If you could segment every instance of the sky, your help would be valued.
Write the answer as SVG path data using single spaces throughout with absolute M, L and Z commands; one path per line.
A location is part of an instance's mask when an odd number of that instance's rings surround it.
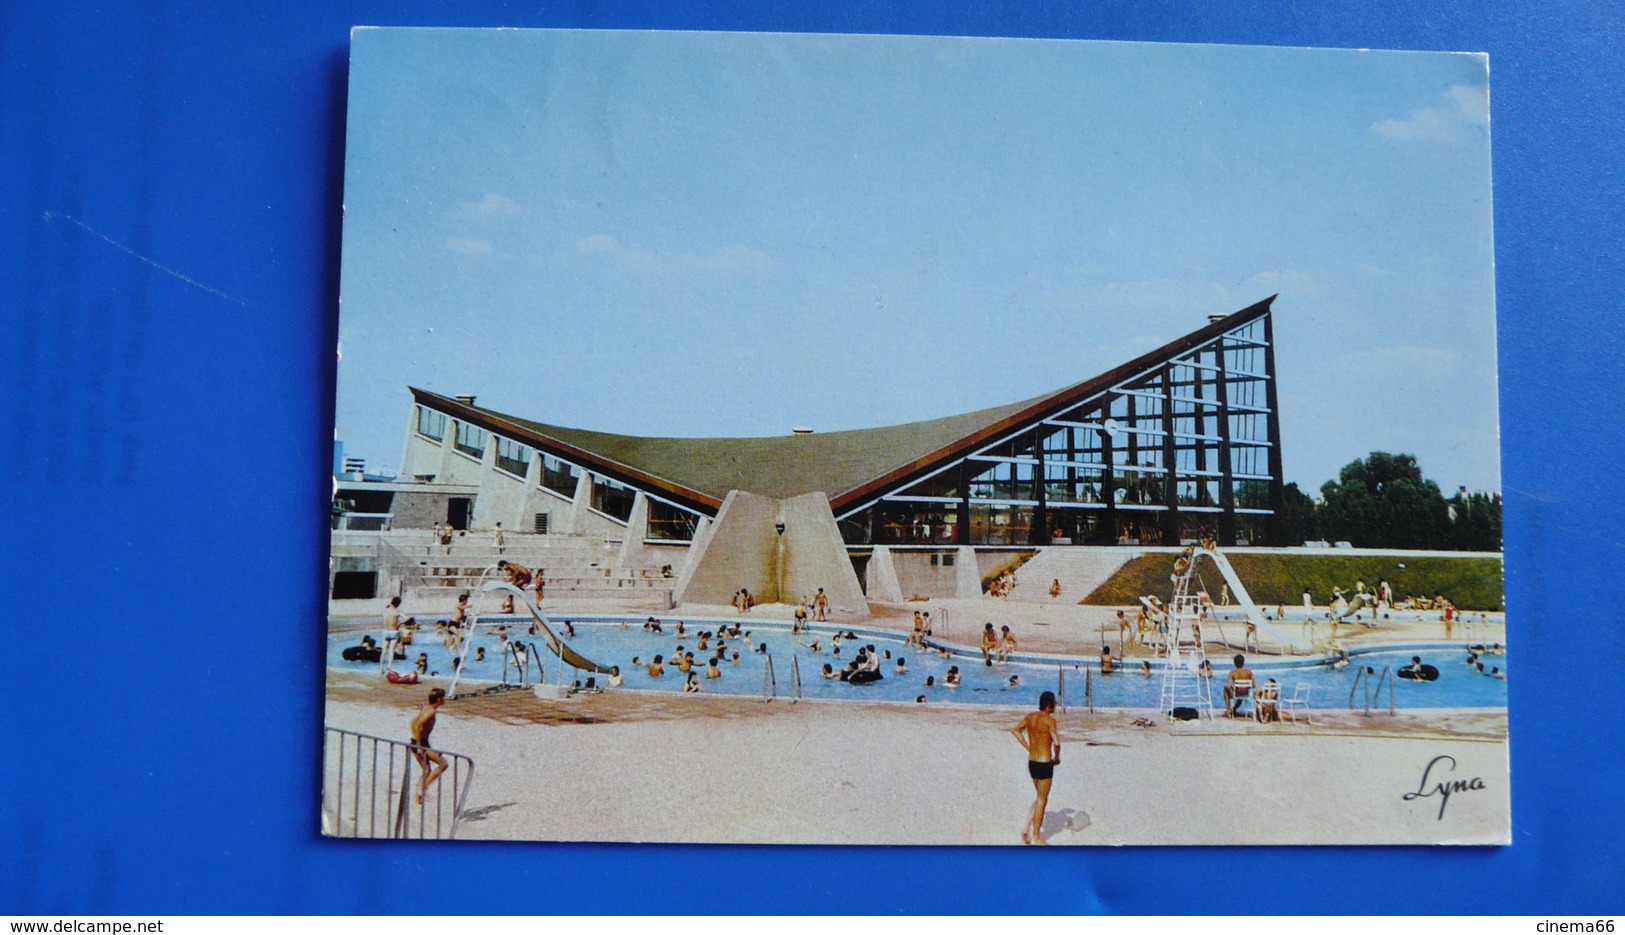
M 639 436 L 750 436 L 860 428 L 935 418 L 1030 398 L 1095 375 L 1223 315 L 1278 293 L 1274 311 L 1285 477 L 1311 492 L 1371 450 L 1411 453 L 1443 489 L 1499 490 L 1487 61 L 1482 55 L 1042 40 L 611 31 L 364 29 L 352 33 L 336 435 L 373 470 L 400 463 L 414 385 L 542 422 Z

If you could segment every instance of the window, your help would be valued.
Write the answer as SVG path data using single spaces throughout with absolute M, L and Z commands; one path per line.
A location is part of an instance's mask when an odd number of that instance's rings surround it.
M 607 478 L 594 475 L 591 508 L 625 522 L 629 519 L 636 493 L 633 489 Z
M 698 515 L 663 502 L 651 499 L 649 503 L 646 538 L 676 541 L 692 541 L 697 526 Z
M 487 434 L 484 430 L 461 421 L 457 421 L 455 445 L 457 450 L 476 458 L 482 458 L 486 445 Z
M 496 467 L 516 476 L 524 477 L 528 470 L 532 453 L 530 448 L 505 438 L 499 436 L 497 440 L 496 459 Z
M 574 466 L 544 453 L 541 457 L 541 472 L 540 485 L 554 491 L 568 498 L 574 498 L 579 476 L 579 470 Z
M 419 434 L 436 441 L 442 441 L 445 435 L 448 418 L 446 414 L 420 406 L 418 407 L 417 430 Z

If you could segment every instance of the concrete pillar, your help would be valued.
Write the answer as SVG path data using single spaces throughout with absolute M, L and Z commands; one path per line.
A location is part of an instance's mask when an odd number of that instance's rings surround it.
M 955 571 L 955 597 L 962 599 L 975 599 L 983 596 L 981 579 L 974 546 L 961 546 L 956 550 Z
M 832 608 L 860 615 L 867 615 L 867 602 L 826 495 L 822 493 L 810 493 L 779 501 L 779 515 L 785 519 L 786 528 L 784 535 L 784 565 L 781 575 L 783 591 L 779 598 L 784 603 L 794 603 L 800 595 L 813 595 L 819 587 L 824 589 Z
M 592 502 L 593 484 L 592 475 L 583 471 L 578 480 L 576 490 L 565 526 L 564 532 L 575 534 L 582 532 L 585 527 L 585 521 Z
M 527 468 L 522 490 L 512 514 L 504 523 L 505 527 L 511 531 L 528 532 L 532 531 L 534 524 L 534 504 L 539 493 L 538 487 L 541 475 L 541 457 L 534 451 Z
M 880 602 L 899 603 L 904 601 L 891 550 L 886 545 L 876 545 L 868 565 L 867 578 L 869 600 Z
M 713 523 L 691 548 L 695 554 L 686 578 L 680 582 L 675 598 L 678 603 L 728 604 L 731 596 L 743 586 L 762 603 L 777 600 L 777 586 L 772 565 L 778 537 L 774 525 L 781 504 L 775 499 L 735 490 L 728 493 Z
M 644 558 L 644 540 L 646 536 L 649 509 L 648 500 L 643 492 L 639 491 L 635 494 L 632 510 L 629 515 L 626 532 L 616 559 L 616 567 L 627 568 L 647 564 Z
M 711 537 L 714 526 L 712 519 L 707 516 L 701 516 L 693 538 L 677 573 L 677 593 L 681 592 L 683 588 L 692 576 L 698 558 L 703 552 Z

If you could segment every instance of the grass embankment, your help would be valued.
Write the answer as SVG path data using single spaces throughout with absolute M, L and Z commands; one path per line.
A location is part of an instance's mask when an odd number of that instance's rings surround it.
M 1500 610 L 1504 592 L 1503 567 L 1499 559 L 1476 557 L 1406 557 L 1227 553 L 1227 557 L 1256 604 L 1301 606 L 1303 589 L 1307 587 L 1318 605 L 1329 603 L 1334 586 L 1348 591 L 1362 578 L 1373 591 L 1385 577 L 1398 601 L 1410 595 L 1431 597 L 1441 593 L 1463 610 Z M 1156 595 L 1167 601 L 1172 592 L 1173 554 L 1149 554 L 1133 559 L 1080 603 L 1107 606 L 1136 604 L 1140 595 Z M 1217 596 L 1224 579 L 1208 561 L 1202 559 L 1197 570 L 1211 594 Z

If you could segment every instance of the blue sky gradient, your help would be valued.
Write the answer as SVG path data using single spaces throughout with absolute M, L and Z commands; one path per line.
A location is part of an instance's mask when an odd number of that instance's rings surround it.
M 801 424 L 825 431 L 927 419 L 1030 397 L 1091 376 L 1202 324 L 1274 293 L 1286 476 L 1312 492 L 1347 462 L 1374 450 L 1411 452 L 1443 487 L 1499 490 L 1487 66 L 1481 55 L 1063 41 L 715 33 L 358 29 L 352 38 L 337 434 L 373 467 L 399 463 L 412 383 L 552 423 L 639 435 L 771 435 Z

